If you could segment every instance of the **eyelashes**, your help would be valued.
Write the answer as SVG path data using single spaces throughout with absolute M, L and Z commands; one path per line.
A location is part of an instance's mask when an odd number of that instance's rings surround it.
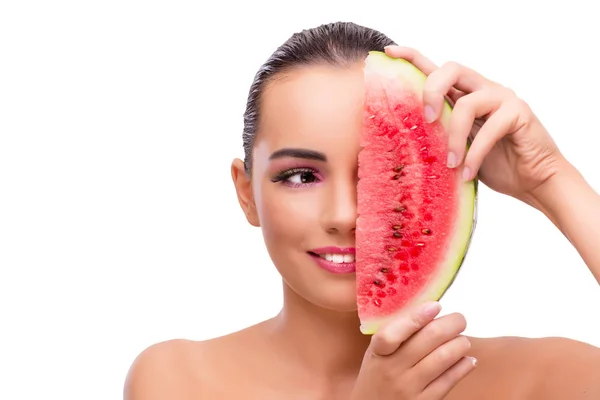
M 292 168 L 290 169 L 284 170 L 279 173 L 274 177 L 270 180 L 274 183 L 280 183 L 283 185 L 291 187 L 303 187 L 315 185 L 321 181 L 321 178 L 318 171 L 312 168 Z

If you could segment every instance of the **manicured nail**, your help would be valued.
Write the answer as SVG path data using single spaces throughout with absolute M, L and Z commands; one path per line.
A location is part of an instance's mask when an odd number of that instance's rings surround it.
M 463 170 L 462 176 L 465 181 L 466 181 L 470 180 L 471 176 L 471 171 L 469 167 L 465 167 Z
M 449 152 L 447 158 L 447 165 L 449 168 L 453 168 L 456 167 L 457 160 L 457 156 L 452 152 Z
M 438 313 L 441 309 L 441 304 L 438 302 L 433 301 L 435 302 L 430 302 L 425 304 L 422 309 L 422 312 L 425 317 L 430 317 Z
M 430 123 L 434 121 L 436 117 L 435 111 L 434 110 L 432 106 L 426 105 L 424 108 L 424 116 L 427 123 Z
M 473 357 L 468 357 L 470 360 L 473 366 L 476 366 L 477 364 L 477 360 L 478 362 L 477 358 Z

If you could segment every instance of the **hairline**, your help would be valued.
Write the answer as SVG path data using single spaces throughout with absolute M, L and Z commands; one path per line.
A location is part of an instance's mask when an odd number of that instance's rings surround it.
M 309 69 L 318 66 L 328 66 L 334 68 L 350 68 L 354 65 L 364 61 L 357 55 L 355 60 L 351 60 L 342 56 L 337 56 L 334 58 L 328 59 L 322 56 L 309 61 L 295 64 L 287 65 L 269 76 L 262 82 L 260 90 L 256 100 L 256 112 L 258 116 L 255 123 L 255 132 L 252 141 L 252 148 L 254 148 L 260 136 L 261 126 L 261 121 L 264 114 L 263 109 L 264 96 L 278 83 L 283 82 L 289 79 L 293 79 L 294 74 L 304 69 Z M 250 169 L 244 171 L 251 178 L 254 163 L 253 152 L 250 155 Z M 364 58 L 366 58 L 366 53 Z

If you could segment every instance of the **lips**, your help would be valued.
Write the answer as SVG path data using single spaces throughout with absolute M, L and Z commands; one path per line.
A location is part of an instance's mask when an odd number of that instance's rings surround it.
M 324 248 L 314 249 L 308 252 L 317 262 L 323 269 L 333 273 L 350 273 L 355 272 L 355 248 L 325 247 Z

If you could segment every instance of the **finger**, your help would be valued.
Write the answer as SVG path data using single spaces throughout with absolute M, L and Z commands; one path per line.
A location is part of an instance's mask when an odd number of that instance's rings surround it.
M 385 52 L 388 56 L 396 58 L 401 58 L 408 61 L 421 71 L 426 75 L 429 75 L 439 68 L 439 67 L 417 50 L 409 47 L 397 46 L 389 46 L 385 48 Z M 452 104 L 456 102 L 459 98 L 465 94 L 461 91 L 451 87 L 445 94 L 447 94 Z
M 457 63 L 450 62 L 445 64 L 440 68 L 434 71 L 428 76 L 423 89 L 423 100 L 427 122 L 432 122 L 439 118 L 443 108 L 444 96 L 454 87 L 465 93 L 471 93 L 482 89 L 488 85 L 489 81 L 474 71 Z
M 429 323 L 409 339 L 403 343 L 397 354 L 401 353 L 400 362 L 404 364 L 407 369 L 413 367 L 439 347 L 459 336 L 466 328 L 467 324 L 464 316 L 458 313 L 454 313 L 439 318 Z
M 501 106 L 502 102 L 505 98 L 500 91 L 492 89 L 484 89 L 462 97 L 457 102 L 451 115 L 449 124 L 448 153 L 448 167 L 453 168 L 457 166 L 462 162 L 466 152 L 467 141 L 474 123 L 475 119 L 483 117 L 494 112 Z
M 385 49 L 385 53 L 389 56 L 395 58 L 401 58 L 407 60 L 420 70 L 426 75 L 428 75 L 439 68 L 437 65 L 427 58 L 421 53 L 415 49 L 409 47 L 397 46 L 387 46 Z
M 371 354 L 382 356 L 387 356 L 395 352 L 401 344 L 416 332 L 428 323 L 439 314 L 441 307 L 438 302 L 428 302 L 415 310 L 411 310 L 403 313 L 382 327 L 373 335 L 370 345 Z
M 471 180 L 476 176 L 484 159 L 496 144 L 506 135 L 512 133 L 517 130 L 519 118 L 519 109 L 518 100 L 505 102 L 496 112 L 491 115 L 483 125 L 474 139 L 465 157 L 463 169 L 463 176 L 464 180 Z
M 463 357 L 451 367 L 442 373 L 439 377 L 434 380 L 427 386 L 425 388 L 422 393 L 422 398 L 425 400 L 436 400 L 445 398 L 453 388 L 476 368 L 477 360 L 472 357 Z
M 470 342 L 467 337 L 460 335 L 436 348 L 419 362 L 411 369 L 412 378 L 418 386 L 419 390 L 423 389 L 461 359 L 466 356 L 471 347 Z

